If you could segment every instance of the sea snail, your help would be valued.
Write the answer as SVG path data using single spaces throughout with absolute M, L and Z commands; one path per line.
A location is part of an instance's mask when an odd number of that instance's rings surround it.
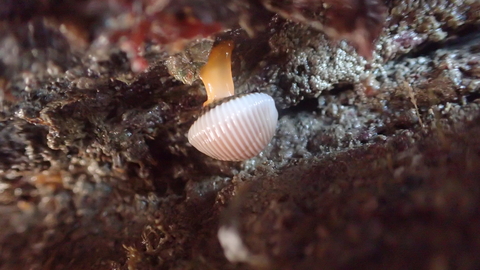
M 270 141 L 274 135 L 278 119 L 278 115 L 273 98 L 264 93 L 253 93 L 234 95 L 234 87 L 231 70 L 231 55 L 233 48 L 233 41 L 224 41 L 213 47 L 210 53 L 207 64 L 200 69 L 200 76 L 207 91 L 208 100 L 204 103 L 204 108 L 201 114 L 191 127 L 188 133 L 188 141 L 201 152 L 216 159 L 228 161 L 239 161 L 251 158 L 260 153 Z

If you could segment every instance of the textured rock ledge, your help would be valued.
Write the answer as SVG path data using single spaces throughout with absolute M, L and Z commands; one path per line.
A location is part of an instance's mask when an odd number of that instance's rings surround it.
M 305 20 L 290 22 L 280 7 L 267 9 L 268 1 L 205 1 L 205 7 L 192 1 L 158 1 L 152 7 L 148 1 L 68 1 L 60 2 L 27 0 L 26 9 L 18 10 L 11 0 L 0 9 L 5 20 L 0 22 L 0 221 L 0 269 L 310 269 L 314 268 L 415 269 L 477 269 L 480 243 L 475 229 L 479 224 L 480 142 L 477 137 L 480 127 L 480 55 L 479 38 L 480 3 L 470 1 L 384 1 L 389 16 L 376 44 L 371 63 L 358 56 L 352 42 L 334 42 L 308 23 L 323 20 L 298 7 Z M 242 163 L 219 162 L 204 156 L 188 145 L 185 135 L 206 96 L 196 75 L 215 39 L 233 39 L 236 45 L 232 62 L 236 87 L 240 92 L 263 91 L 273 96 L 280 111 L 277 135 L 260 156 Z M 234 264 L 225 259 L 216 235 L 219 227 L 234 228 L 251 257 L 244 263 Z M 157 22 L 178 31 L 164 39 L 151 32 Z M 196 19 L 198 28 L 182 27 L 189 15 Z M 148 66 L 145 71 L 134 73 L 132 69 Z M 183 37 L 204 36 L 185 42 Z

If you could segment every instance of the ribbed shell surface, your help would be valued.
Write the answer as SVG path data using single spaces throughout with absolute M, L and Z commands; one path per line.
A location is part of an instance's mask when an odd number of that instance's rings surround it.
M 198 119 L 191 127 L 188 133 L 188 140 L 193 146 L 203 153 L 219 160 L 234 161 L 246 160 L 260 153 L 271 140 L 275 132 L 278 119 L 278 113 L 275 107 L 273 98 L 266 94 L 262 93 L 252 93 L 232 99 L 226 102 L 220 104 L 209 110 Z

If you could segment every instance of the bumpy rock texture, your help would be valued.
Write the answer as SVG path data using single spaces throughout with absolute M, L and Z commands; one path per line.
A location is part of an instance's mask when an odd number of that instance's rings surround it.
M 473 0 L 402 1 L 390 0 L 295 1 L 241 0 L 180 1 L 156 0 L 73 1 L 5 0 L 0 6 L 0 241 L 0 269 L 414 269 L 478 269 L 480 208 L 480 2 Z M 189 145 L 185 136 L 206 98 L 197 71 L 204 64 L 212 43 L 227 38 L 235 42 L 232 68 L 237 92 L 263 91 L 273 96 L 280 113 L 277 134 L 261 155 L 241 163 L 219 162 L 203 155 Z M 217 238 L 218 228 L 226 228 L 243 243 L 227 261 Z M 344 11 L 352 17 L 347 23 L 339 19 Z

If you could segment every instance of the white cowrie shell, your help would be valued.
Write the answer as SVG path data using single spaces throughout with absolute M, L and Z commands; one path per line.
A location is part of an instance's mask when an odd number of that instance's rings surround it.
M 278 113 L 275 107 L 273 98 L 264 93 L 249 93 L 251 94 L 240 95 L 225 99 L 225 101 L 219 103 L 201 115 L 191 127 L 188 133 L 188 139 L 191 144 L 201 152 L 216 159 L 228 161 L 239 161 L 251 158 L 259 154 L 268 144 L 271 140 L 275 132 L 278 119 Z

